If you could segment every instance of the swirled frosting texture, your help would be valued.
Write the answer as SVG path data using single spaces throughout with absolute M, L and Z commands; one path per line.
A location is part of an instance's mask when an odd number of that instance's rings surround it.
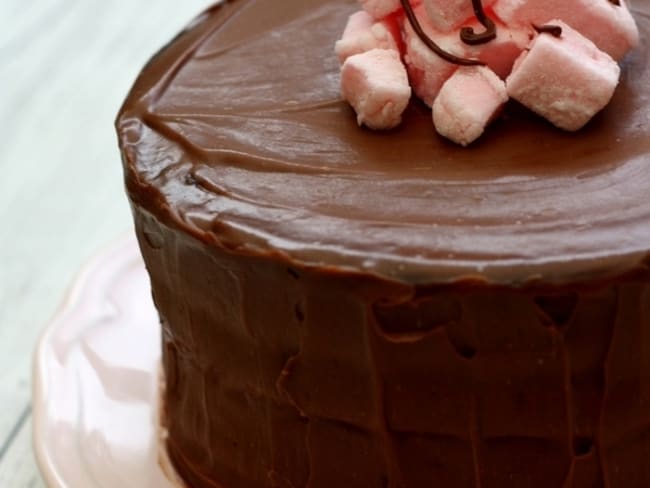
M 479 144 L 463 150 L 434 135 L 428 110 L 413 100 L 401 128 L 389 133 L 376 133 L 357 127 L 351 110 L 339 97 L 337 61 L 332 48 L 348 15 L 358 7 L 354 0 L 235 0 L 213 8 L 154 59 L 139 78 L 119 117 L 120 142 L 127 159 L 127 184 L 151 190 L 133 197 L 146 208 L 161 203 L 167 216 L 199 238 L 254 254 L 282 253 L 297 262 L 352 268 L 411 282 L 448 281 L 475 275 L 493 282 L 563 282 L 612 273 L 640 264 L 650 249 L 650 73 L 648 37 L 650 2 L 638 0 L 632 7 L 643 35 L 641 46 L 624 60 L 622 81 L 611 104 L 578 134 L 565 134 L 513 105 Z

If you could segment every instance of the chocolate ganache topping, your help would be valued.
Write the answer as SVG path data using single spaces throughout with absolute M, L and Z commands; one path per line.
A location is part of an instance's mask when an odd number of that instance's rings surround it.
M 482 142 L 464 151 L 432 135 L 429 111 L 413 100 L 399 129 L 380 134 L 358 129 L 339 93 L 337 61 L 331 50 L 348 15 L 358 7 L 354 0 L 289 0 L 273 3 L 238 0 L 215 7 L 150 62 L 124 105 L 118 123 L 122 148 L 128 157 L 127 184 L 151 188 L 138 203 L 148 208 L 163 201 L 169 218 L 194 234 L 249 253 L 282 252 L 295 261 L 356 269 L 409 281 L 448 281 L 464 276 L 479 276 L 494 282 L 567 281 L 584 275 L 608 274 L 643 261 L 650 248 L 650 124 L 648 118 L 650 74 L 648 40 L 650 1 L 636 2 L 635 15 L 643 34 L 642 45 L 624 60 L 622 80 L 611 104 L 578 134 L 565 134 L 515 106 L 489 132 Z

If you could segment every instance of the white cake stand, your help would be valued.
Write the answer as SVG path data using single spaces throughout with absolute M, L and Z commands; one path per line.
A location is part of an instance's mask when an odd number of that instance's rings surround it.
M 148 278 L 134 238 L 129 237 L 115 244 L 86 267 L 76 281 L 60 310 L 42 336 L 35 353 L 33 379 L 33 410 L 34 446 L 38 465 L 49 488 L 177 488 L 182 486 L 170 467 L 159 442 L 161 435 L 158 426 L 160 335 L 157 315 L 151 300 Z

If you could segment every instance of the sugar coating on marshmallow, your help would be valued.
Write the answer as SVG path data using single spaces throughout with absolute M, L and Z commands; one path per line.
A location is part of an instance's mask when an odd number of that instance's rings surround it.
M 477 17 L 472 0 L 410 0 L 409 4 L 424 33 L 444 54 L 427 45 L 413 27 L 407 7 L 402 0 L 359 0 L 364 9 L 350 17 L 342 37 L 336 44 L 336 53 L 342 65 L 341 92 L 357 113 L 358 122 L 374 129 L 387 129 L 398 125 L 412 91 L 431 108 L 437 131 L 461 145 L 466 145 L 478 138 L 510 96 L 564 130 L 576 130 L 583 126 L 610 101 L 620 76 L 620 68 L 609 54 L 619 59 L 638 43 L 638 30 L 625 0 L 618 5 L 612 0 L 481 0 L 486 15 L 495 25 L 495 36 L 472 43 L 463 40 L 460 29 L 469 28 L 478 34 L 486 30 Z M 545 24 L 557 24 L 565 32 L 557 39 L 547 30 L 540 35 L 536 31 Z M 469 60 L 480 62 L 483 66 L 465 66 Z
M 519 26 L 511 28 L 497 22 L 496 38 L 486 44 L 470 45 L 463 42 L 458 31 L 446 33 L 435 30 L 423 6 L 413 9 L 425 33 L 444 50 L 462 58 L 476 59 L 484 63 L 499 76 L 504 79 L 510 74 L 514 62 L 531 40 L 533 31 L 531 27 L 524 28 Z M 405 62 L 414 92 L 426 105 L 431 106 L 444 82 L 458 69 L 458 65 L 446 61 L 429 49 L 422 41 L 407 21 L 403 29 L 405 45 Z M 475 32 L 481 32 L 484 28 L 476 19 L 463 25 L 473 28 Z
M 434 126 L 439 134 L 465 147 L 480 137 L 489 123 L 494 119 L 508 99 L 505 83 L 494 73 L 489 68 L 482 66 L 460 67 L 444 84 L 433 105 L 432 111 Z
M 411 90 L 406 71 L 398 53 L 394 50 L 374 49 L 363 53 L 351 56 L 344 62 L 341 73 L 341 91 L 343 98 L 349 102 L 357 114 L 357 122 L 373 129 L 390 129 L 400 124 L 402 114 L 408 104 L 411 94 Z
M 423 5 L 428 15 L 429 20 L 434 28 L 442 32 L 449 32 L 460 27 L 465 22 L 474 16 L 474 10 L 471 0 L 423 0 Z M 483 7 L 488 7 L 497 0 L 482 0 Z
M 400 0 L 360 0 L 363 9 L 375 19 L 379 20 L 395 12 L 401 8 L 401 4 Z
M 335 51 L 341 65 L 350 55 L 359 54 L 376 48 L 383 49 L 391 49 L 400 52 L 401 40 L 400 28 L 396 18 L 389 16 L 382 20 L 377 21 L 365 11 L 360 11 L 351 15 L 349 18 L 341 39 L 335 43 Z
M 358 0 L 364 10 L 376 20 L 381 20 L 390 15 L 395 14 L 402 14 L 403 12 L 402 5 L 400 0 Z M 410 0 L 411 7 L 417 7 L 424 1 L 422 0 Z
M 457 33 L 455 37 L 456 42 L 463 47 L 463 57 L 468 58 L 477 59 L 481 61 L 504 80 L 510 73 L 514 63 L 524 49 L 529 45 L 533 35 L 533 31 L 531 27 L 516 26 L 510 27 L 496 21 L 496 38 L 484 44 L 474 45 L 469 45 L 462 42 Z M 484 28 L 475 20 L 464 25 L 473 28 L 475 32 L 481 32 Z
M 548 34 L 540 34 L 533 41 L 528 51 L 523 53 L 516 62 L 512 72 L 506 81 L 509 96 L 518 101 L 562 129 L 573 131 L 580 129 L 597 113 L 609 103 L 619 81 L 620 69 L 617 63 L 607 54 L 601 51 L 587 38 L 560 20 L 551 20 L 550 24 L 562 27 L 562 35 L 558 38 Z
M 405 48 L 405 54 L 404 59 L 414 92 L 424 103 L 430 107 L 443 84 L 456 70 L 458 66 L 443 59 L 427 47 L 414 30 L 409 22 L 404 22 L 403 33 Z M 447 36 L 436 31 L 430 22 L 424 6 L 413 9 L 424 32 L 438 44 L 443 49 L 457 56 L 463 56 L 463 50 L 456 41 Z
M 619 60 L 631 49 L 639 44 L 639 34 L 638 29 L 625 0 L 620 0 L 620 6 L 608 0 L 499 0 L 494 6 L 494 13 L 505 23 L 511 26 L 516 25 L 544 24 L 553 19 L 560 19 L 591 40 L 602 50 L 606 52 L 615 59 Z

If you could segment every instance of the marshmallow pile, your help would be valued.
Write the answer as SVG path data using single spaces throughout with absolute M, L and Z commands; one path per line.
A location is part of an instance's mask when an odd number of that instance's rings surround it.
M 482 12 L 474 10 L 476 0 L 410 0 L 408 13 L 403 9 L 401 0 L 359 0 L 364 9 L 351 15 L 335 50 L 341 64 L 341 94 L 355 110 L 359 124 L 377 130 L 393 128 L 398 125 L 413 93 L 432 109 L 433 123 L 439 134 L 465 147 L 481 136 L 487 126 L 500 112 L 506 102 L 512 98 L 564 130 L 573 131 L 580 129 L 611 100 L 620 77 L 618 61 L 639 42 L 639 32 L 625 0 L 482 0 Z M 485 15 L 494 28 L 491 37 L 470 43 L 460 32 L 470 27 L 478 37 L 488 29 L 478 13 Z M 439 54 L 424 41 L 422 34 L 456 61 Z M 416 25 L 409 18 L 409 12 L 417 21 Z

